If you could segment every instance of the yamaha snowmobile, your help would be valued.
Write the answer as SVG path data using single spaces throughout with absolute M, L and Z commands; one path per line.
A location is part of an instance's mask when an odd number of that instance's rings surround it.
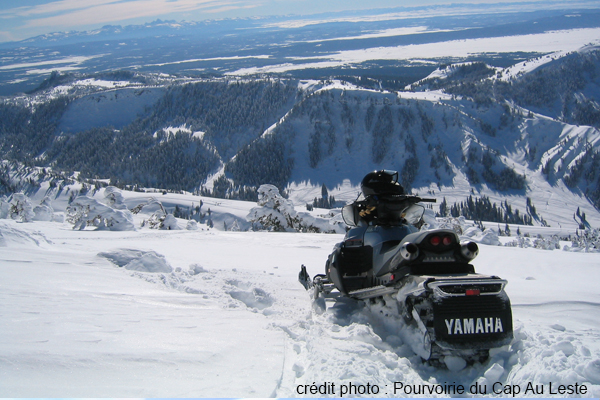
M 413 351 L 432 364 L 446 356 L 460 356 L 468 362 L 481 362 L 488 358 L 490 349 L 509 344 L 513 337 L 511 302 L 503 288 L 508 282 L 496 276 L 477 274 L 471 262 L 479 253 L 478 245 L 474 242 L 461 242 L 459 236 L 452 230 L 442 229 L 418 231 L 423 222 L 424 207 L 418 203 L 437 201 L 406 194 L 398 183 L 398 172 L 383 170 L 369 173 L 361 183 L 362 195 L 358 200 L 342 208 L 342 217 L 349 228 L 342 243 L 337 243 L 326 261 L 325 274 L 319 274 L 310 279 L 305 266 L 301 267 L 299 279 L 306 289 L 312 291 L 315 299 L 344 296 L 359 300 L 393 302 L 392 306 L 402 318 L 407 329 L 411 329 L 418 340 L 409 340 Z

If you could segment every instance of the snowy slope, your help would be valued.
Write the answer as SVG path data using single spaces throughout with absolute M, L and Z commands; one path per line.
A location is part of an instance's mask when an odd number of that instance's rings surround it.
M 526 115 L 528 111 L 509 103 L 475 107 L 472 101 L 452 98 L 441 91 L 382 93 L 333 83 L 309 96 L 283 119 L 282 128 L 268 133 L 282 136 L 294 164 L 286 191 L 297 205 L 308 203 L 320 195 L 323 183 L 337 200 L 352 201 L 358 195 L 360 182 L 366 171 L 379 169 L 410 170 L 405 164 L 410 157 L 419 161 L 409 186 L 416 193 L 433 195 L 440 201 L 445 197 L 450 204 L 463 201 L 470 195 L 485 196 L 499 204 L 508 199 L 521 213 L 526 212 L 526 198 L 531 198 L 541 217 L 552 226 L 577 226 L 572 215 L 581 206 L 597 225 L 600 215 L 585 197 L 581 189 L 570 190 L 560 179 L 568 174 L 569 167 L 583 154 L 587 145 L 597 150 L 600 146 L 598 130 L 592 127 L 570 125 L 539 114 Z M 499 189 L 484 179 L 483 155 L 493 158 L 495 172 L 507 168 L 524 177 L 524 189 Z M 485 133 L 481 127 L 486 124 L 494 128 L 494 135 Z M 551 178 L 541 170 L 547 163 L 551 169 Z M 468 176 L 470 168 L 477 175 L 479 182 Z M 503 117 L 508 121 L 503 127 L 498 124 Z
M 599 132 L 595 127 L 573 122 L 562 114 L 567 107 L 558 102 L 528 109 L 518 106 L 511 100 L 479 99 L 450 95 L 441 90 L 429 90 L 417 82 L 411 87 L 418 92 L 395 92 L 369 90 L 330 80 L 328 85 L 309 95 L 282 119 L 283 128 L 268 131 L 285 138 L 293 165 L 287 190 L 298 205 L 319 197 L 322 183 L 337 200 L 353 200 L 358 192 L 358 185 L 365 171 L 384 168 L 394 169 L 415 177 L 406 181 L 415 192 L 433 194 L 440 199 L 444 197 L 451 203 L 463 201 L 470 195 L 489 197 L 493 202 L 500 203 L 508 199 L 523 213 L 527 197 L 532 200 L 540 214 L 537 223 L 543 219 L 552 226 L 570 225 L 574 222 L 572 216 L 577 207 L 586 207 L 586 215 L 597 217 L 597 212 L 584 196 L 596 186 L 579 181 L 576 187 L 567 188 L 562 179 L 568 179 L 572 168 L 588 149 L 599 150 Z M 490 69 L 491 76 L 483 81 L 512 80 L 517 86 L 519 76 L 544 77 L 553 77 L 553 84 L 560 82 L 558 70 L 564 72 L 575 66 L 572 59 L 598 49 L 597 45 L 587 45 L 575 52 L 556 52 L 503 69 Z M 524 178 L 524 186 L 517 190 L 498 187 L 486 176 L 485 156 L 493 162 L 492 169 L 496 173 L 508 168 Z M 598 86 L 595 76 L 582 74 L 573 97 L 591 102 L 597 110 Z M 466 63 L 436 70 L 427 79 L 444 78 Z M 573 210 L 568 213 L 552 213 L 558 206 Z M 409 167 L 405 164 L 411 157 L 418 161 Z M 588 69 L 593 70 L 593 61 L 589 61 Z
M 164 95 L 165 90 L 161 88 L 158 89 L 146 88 L 144 89 L 137 89 L 109 90 L 83 97 L 76 100 L 70 106 L 61 120 L 61 124 L 59 128 L 62 132 L 77 132 L 99 127 L 104 127 L 109 126 L 119 129 L 129 124 L 142 113 L 145 107 L 149 107 L 155 103 L 160 97 Z
M 530 384 L 543 390 L 546 398 L 560 385 L 577 385 L 588 390 L 575 398 L 600 396 L 600 321 L 596 315 L 600 302 L 598 290 L 598 253 L 579 253 L 481 245 L 480 257 L 473 262 L 478 272 L 500 275 L 510 281 L 507 290 L 512 302 L 516 333 L 511 345 L 493 352 L 489 361 L 459 371 L 438 369 L 423 364 L 400 337 L 401 322 L 392 315 L 387 318 L 362 303 L 351 301 L 329 302 L 325 313 L 314 312 L 308 295 L 296 280 L 300 265 L 305 264 L 311 274 L 321 273 L 326 257 L 341 235 L 252 232 L 225 232 L 201 226 L 200 230 L 159 231 L 143 228 L 127 232 L 85 230 L 73 231 L 69 223 L 47 222 L 22 223 L 6 219 L 0 220 L 0 397 L 305 397 L 304 385 L 336 384 L 331 397 L 338 397 L 343 384 L 378 386 L 379 397 L 422 397 L 398 389 L 398 384 L 413 388 L 449 384 L 469 386 L 477 382 L 490 396 L 496 382 L 523 390 L 517 397 L 534 397 L 526 388 Z M 254 203 L 222 201 L 209 205 L 217 212 L 243 217 Z M 167 204 L 199 202 L 198 196 L 169 194 L 159 198 Z M 125 203 L 135 203 L 148 194 L 123 192 Z M 63 193 L 52 203 L 57 213 L 65 206 L 69 194 Z M 136 214 L 136 227 L 144 216 Z M 499 397 L 513 397 L 505 392 Z
M 395 92 L 367 89 L 341 81 L 287 81 L 286 85 L 296 85 L 303 95 L 294 98 L 265 123 L 251 129 L 242 125 L 236 134 L 226 129 L 218 135 L 208 126 L 193 134 L 202 139 L 205 156 L 215 155 L 188 183 L 188 191 L 195 185 L 207 190 L 215 189 L 214 183 L 224 175 L 236 186 L 257 186 L 264 183 L 278 184 L 285 189 L 298 207 L 311 202 L 321 195 L 321 186 L 325 184 L 330 194 L 342 202 L 356 199 L 359 182 L 367 171 L 384 168 L 399 170 L 416 193 L 433 195 L 451 204 L 463 201 L 469 196 L 486 196 L 497 205 L 508 200 L 523 214 L 529 197 L 540 215 L 534 216 L 534 224 L 571 228 L 578 225 L 572 216 L 578 208 L 585 213 L 592 225 L 600 223 L 600 215 L 585 195 L 596 201 L 596 177 L 589 171 L 583 171 L 571 189 L 564 184 L 572 169 L 590 147 L 597 151 L 600 147 L 598 129 L 591 126 L 564 122 L 561 102 L 527 109 L 510 102 L 485 98 L 490 104 L 465 97 L 453 96 L 440 90 L 428 90 L 413 84 L 414 92 Z M 155 103 L 168 86 L 174 87 L 203 80 L 159 74 L 132 74 L 129 80 L 110 80 L 106 79 L 78 79 L 30 96 L 17 96 L 6 103 L 34 105 L 67 93 L 74 97 L 57 127 L 64 138 L 83 129 L 110 125 L 120 128 L 133 120 L 146 106 Z M 574 53 L 556 52 L 503 69 L 495 69 L 489 81 L 516 79 L 522 76 L 532 76 L 553 66 L 568 65 L 567 61 L 576 53 L 585 54 L 598 49 L 598 45 L 587 45 Z M 248 152 L 274 137 L 282 138 L 287 156 L 283 163 L 272 168 L 262 168 L 266 176 L 257 178 L 255 173 L 247 173 L 247 166 L 261 166 L 272 155 L 256 152 L 239 164 L 247 176 L 232 176 L 230 167 L 249 148 Z M 484 156 L 493 159 L 492 171 L 499 175 L 505 168 L 524 178 L 523 188 L 517 190 L 495 186 L 493 180 L 485 177 Z M 186 131 L 195 122 L 178 115 L 174 120 L 157 118 L 155 129 L 167 132 Z M 599 95 L 597 78 L 583 75 L 584 90 L 574 93 L 574 98 L 594 104 Z M 461 63 L 438 71 L 428 78 L 444 78 Z M 290 173 L 278 181 L 273 172 L 286 169 L 288 161 L 293 167 Z M 130 176 L 108 177 L 105 170 L 94 173 L 102 178 L 118 178 L 132 184 Z M 191 171 L 200 164 L 197 160 L 186 167 Z M 83 159 L 77 168 L 86 169 Z M 563 207 L 569 212 L 553 213 Z M 253 81 L 249 79 L 236 81 L 241 84 Z M 175 158 L 178 153 L 171 152 L 168 157 Z M 80 149 L 86 149 L 88 143 L 82 143 Z M 169 163 L 162 170 L 174 167 Z M 95 163 L 90 169 L 100 169 Z M 389 108 L 391 116 L 384 115 Z

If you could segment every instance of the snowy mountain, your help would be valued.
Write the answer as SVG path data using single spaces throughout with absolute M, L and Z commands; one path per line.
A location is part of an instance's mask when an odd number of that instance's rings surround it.
M 436 195 L 442 213 L 469 214 L 470 218 L 498 222 L 584 226 L 596 220 L 600 203 L 597 142 L 599 122 L 598 55 L 598 10 L 588 2 L 541 11 L 523 4 L 403 8 L 357 12 L 346 15 L 295 16 L 202 22 L 157 21 L 144 25 L 123 27 L 109 26 L 95 31 L 66 33 L 34 38 L 24 43 L 1 45 L 0 86 L 8 95 L 0 101 L 0 158 L 15 162 L 1 173 L 4 193 L 20 185 L 41 184 L 44 178 L 23 182 L 22 164 L 71 173 L 90 184 L 107 179 L 119 186 L 195 191 L 214 196 L 256 200 L 259 185 L 274 184 L 297 205 L 316 204 L 326 189 L 328 203 L 341 204 L 356 197 L 359 180 L 369 169 L 388 168 L 401 171 L 403 185 L 409 190 Z M 568 212 L 552 216 L 553 203 L 564 205 Z M 18 85 L 29 88 L 29 94 L 14 93 Z
M 533 203 L 546 209 L 553 196 L 567 204 L 580 205 L 584 195 L 597 207 L 598 178 L 595 157 L 598 151 L 598 80 L 598 52 L 585 48 L 582 52 L 566 56 L 554 55 L 555 61 L 505 83 L 497 78 L 507 74 L 512 68 L 496 70 L 481 64 L 468 68 L 457 66 L 458 71 L 444 81 L 437 76 L 423 81 L 410 92 L 371 91 L 341 82 L 333 82 L 307 96 L 284 117 L 278 127 L 264 135 L 226 164 L 225 169 L 234 182 L 251 185 L 261 180 L 261 163 L 254 168 L 249 160 L 264 157 L 265 150 L 275 145 L 284 156 L 273 160 L 276 170 L 288 172 L 278 184 L 290 184 L 292 198 L 310 203 L 311 197 L 293 194 L 308 181 L 318 187 L 324 183 L 336 198 L 350 200 L 357 190 L 346 193 L 358 184 L 365 171 L 384 168 L 400 170 L 402 185 L 460 202 L 470 194 L 489 197 L 498 202 L 509 196 L 522 211 L 526 211 L 525 198 L 540 198 Z M 542 82 L 542 87 L 552 89 L 544 102 L 532 82 Z M 539 224 L 550 217 L 542 212 L 532 216 Z M 523 97 L 525 92 L 542 106 L 529 108 L 531 101 Z M 319 196 L 315 189 L 308 196 Z M 578 117 L 592 123 L 584 125 Z M 486 76 L 480 78 L 482 67 Z M 563 113 L 555 114 L 557 106 Z M 580 80 L 575 85 L 572 77 Z
M 110 71 L 150 72 L 202 77 L 216 77 L 273 74 L 301 79 L 324 79 L 334 76 L 378 84 L 382 83 L 397 89 L 425 77 L 440 64 L 467 61 L 482 61 L 502 68 L 528 59 L 557 51 L 571 51 L 598 39 L 598 3 L 593 0 L 580 0 L 576 3 L 558 1 L 525 3 L 455 4 L 435 6 L 404 7 L 311 15 L 294 15 L 196 22 L 159 20 L 141 25 L 107 26 L 85 32 L 58 32 L 32 38 L 20 42 L 0 43 L 0 95 L 6 96 L 33 90 L 54 71 L 88 74 Z
M 408 91 L 373 90 L 343 80 L 307 81 L 275 79 L 200 79 L 123 72 L 88 76 L 54 74 L 36 94 L 8 98 L 3 101 L 2 140 L 0 146 L 6 159 L 23 160 L 42 166 L 80 172 L 80 179 L 111 179 L 113 183 L 178 190 L 199 191 L 221 197 L 255 198 L 256 188 L 266 182 L 285 190 L 297 206 L 314 202 L 325 185 L 330 195 L 342 203 L 356 198 L 358 184 L 367 171 L 384 168 L 398 170 L 405 188 L 445 199 L 449 210 L 470 197 L 494 203 L 505 215 L 492 221 L 552 225 L 586 225 L 573 214 L 584 212 L 588 223 L 599 221 L 600 183 L 598 173 L 599 47 L 586 46 L 577 52 L 561 52 L 528 61 L 536 67 L 525 64 L 502 69 L 479 63 L 448 65 L 412 85 Z M 559 215 L 551 213 L 561 203 L 567 211 Z M 490 215 L 473 214 L 470 218 L 486 220 Z M 515 210 L 503 205 L 509 198 Z M 5 171 L 4 182 L 14 179 Z

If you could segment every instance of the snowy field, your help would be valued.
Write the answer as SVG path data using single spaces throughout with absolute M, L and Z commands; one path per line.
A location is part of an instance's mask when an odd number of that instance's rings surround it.
M 346 66 L 376 60 L 390 60 L 441 59 L 449 57 L 468 57 L 474 55 L 488 53 L 521 52 L 530 52 L 549 53 L 574 51 L 590 43 L 597 44 L 600 39 L 600 29 L 595 28 L 578 29 L 554 31 L 535 34 L 485 38 L 453 40 L 436 43 L 428 43 L 386 47 L 373 47 L 356 50 L 343 50 L 338 52 L 316 56 L 292 58 L 297 62 L 259 67 L 243 68 L 226 74 L 235 76 L 262 73 L 278 73 L 309 68 L 328 68 Z
M 447 370 L 425 365 L 401 339 L 402 322 L 394 315 L 383 317 L 375 306 L 353 301 L 328 302 L 325 313 L 313 309 L 309 296 L 297 280 L 300 265 L 305 263 L 311 275 L 322 272 L 325 261 L 334 244 L 343 238 L 340 234 L 232 232 L 206 228 L 170 231 L 138 227 L 143 214 L 136 214 L 136 231 L 73 230 L 71 223 L 40 221 L 25 223 L 0 218 L 0 397 L 340 397 L 450 397 L 452 388 L 462 385 L 466 391 L 457 397 L 470 397 L 469 389 L 476 384 L 480 392 L 474 396 L 516 397 L 600 397 L 600 254 L 483 245 L 474 265 L 478 272 L 500 275 L 509 281 L 507 288 L 513 307 L 515 338 L 510 345 L 494 351 L 487 362 L 460 369 L 460 363 L 450 363 Z M 246 215 L 253 203 L 212 200 L 213 215 Z

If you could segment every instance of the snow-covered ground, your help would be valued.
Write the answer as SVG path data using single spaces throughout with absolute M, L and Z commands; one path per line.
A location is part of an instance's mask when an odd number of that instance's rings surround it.
M 311 275 L 322 272 L 325 259 L 341 235 L 261 232 L 232 232 L 206 228 L 165 231 L 139 227 L 140 220 L 149 216 L 135 214 L 136 231 L 73 230 L 68 222 L 35 221 L 29 224 L 0 218 L 0 397 L 339 397 L 345 389 L 344 397 L 449 397 L 448 385 L 464 385 L 466 392 L 458 397 L 468 397 L 471 386 L 477 383 L 491 397 L 600 397 L 600 291 L 600 254 L 483 245 L 474 264 L 478 272 L 496 274 L 509 280 L 507 288 L 513 307 L 515 338 L 510 345 L 492 352 L 489 361 L 456 371 L 458 363 L 450 363 L 450 369 L 439 369 L 423 364 L 398 334 L 403 324 L 393 315 L 383 318 L 376 307 L 353 301 L 329 302 L 325 313 L 313 310 L 309 296 L 297 280 L 300 265 L 305 263 Z M 243 216 L 256 204 L 206 198 L 202 210 L 211 207 L 213 215 Z M 178 201 L 177 195 L 156 195 L 161 202 Z M 122 193 L 126 204 L 145 194 Z M 63 194 L 53 207 L 60 212 L 68 195 Z M 558 385 L 570 385 L 562 395 Z
M 574 51 L 590 43 L 597 44 L 600 37 L 600 28 L 587 28 L 555 31 L 533 34 L 486 38 L 452 40 L 435 43 L 412 44 L 408 45 L 383 47 L 373 47 L 356 50 L 343 50 L 333 53 L 307 57 L 293 57 L 294 63 L 244 68 L 228 73 L 235 76 L 252 74 L 275 73 L 312 68 L 327 68 L 345 66 L 375 60 L 394 60 L 429 59 L 455 57 L 466 57 L 479 54 L 496 52 L 501 53 L 515 51 L 549 53 Z M 527 68 L 522 68 L 523 73 Z

